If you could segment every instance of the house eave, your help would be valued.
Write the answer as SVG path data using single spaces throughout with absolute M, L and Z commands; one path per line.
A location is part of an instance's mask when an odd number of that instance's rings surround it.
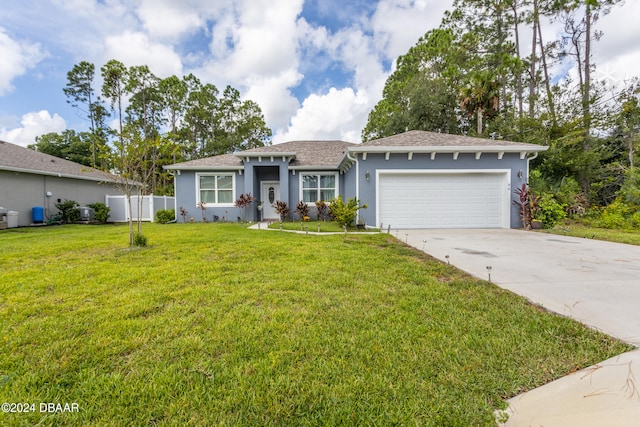
M 223 165 L 219 166 L 184 166 L 176 165 L 174 166 L 162 166 L 166 170 L 178 171 L 185 170 L 208 171 L 239 171 L 244 170 L 244 166 L 227 166 Z
M 526 146 L 504 146 L 490 145 L 488 146 L 368 146 L 349 147 L 349 151 L 355 153 L 371 153 L 375 154 L 386 153 L 400 154 L 417 153 L 499 153 L 503 152 L 508 153 L 535 153 L 548 150 L 549 147 L 536 145 Z
M 112 179 L 93 177 L 78 175 L 46 171 L 36 170 L 24 168 L 15 167 L 7 166 L 1 166 L 0 170 L 3 170 L 12 172 L 25 173 L 39 175 L 51 176 L 61 178 L 66 178 L 83 180 L 96 182 L 113 183 L 117 183 L 117 179 L 113 178 Z

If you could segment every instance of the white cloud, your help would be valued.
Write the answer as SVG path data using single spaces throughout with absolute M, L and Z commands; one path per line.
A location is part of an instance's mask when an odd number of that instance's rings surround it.
M 179 75 L 182 73 L 182 62 L 180 57 L 173 49 L 170 45 L 152 42 L 145 33 L 126 31 L 119 35 L 106 37 L 104 44 L 105 48 L 103 63 L 111 59 L 117 59 L 127 66 L 147 65 L 152 72 L 160 77 L 165 77 L 176 74 Z
M 376 48 L 388 58 L 394 60 L 400 55 L 406 53 L 408 49 L 416 43 L 419 38 L 424 35 L 427 31 L 438 27 L 446 10 L 451 8 L 451 2 L 439 0 L 380 0 L 377 5 L 376 10 L 371 20 L 371 24 L 374 33 Z
M 137 13 L 144 27 L 151 38 L 170 39 L 174 40 L 180 37 L 184 34 L 193 32 L 203 26 L 205 21 L 204 16 L 198 8 L 193 2 L 168 0 L 142 0 L 137 9 Z
M 261 77 L 256 77 L 249 79 L 247 92 L 245 98 L 250 99 L 257 103 L 261 108 L 264 114 L 267 125 L 275 129 L 279 129 L 287 126 L 291 117 L 299 107 L 299 102 L 291 93 L 289 88 L 297 85 L 303 77 L 294 67 L 276 76 L 263 78 Z
M 16 128 L 9 130 L 5 128 L 0 128 L 0 139 L 19 145 L 24 146 L 35 143 L 35 138 L 46 133 L 53 132 L 62 132 L 66 127 L 66 123 L 64 119 L 57 114 L 51 115 L 47 110 L 40 110 L 42 111 L 28 113 L 22 116 L 21 123 L 21 127 Z
M 7 34 L 5 29 L 0 26 L 0 59 L 0 91 L 1 96 L 13 90 L 12 81 L 15 78 L 25 73 L 29 68 L 33 68 L 45 56 L 42 51 L 39 45 L 24 41 L 20 41 L 13 39 Z
M 338 139 L 353 142 L 360 142 L 361 138 L 360 131 L 365 125 L 369 110 L 370 101 L 365 93 L 361 91 L 356 93 L 350 88 L 341 89 L 331 88 L 327 94 L 321 95 L 313 94 L 306 98 L 301 107 L 291 120 L 291 126 L 285 130 L 279 130 L 274 137 L 274 144 L 291 140 L 326 139 Z

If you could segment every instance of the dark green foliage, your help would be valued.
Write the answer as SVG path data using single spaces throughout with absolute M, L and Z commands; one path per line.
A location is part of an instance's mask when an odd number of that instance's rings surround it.
M 94 217 L 96 221 L 102 224 L 106 224 L 110 215 L 110 208 L 103 203 L 98 202 L 92 204 L 86 205 L 89 207 L 94 209 Z
M 155 221 L 161 224 L 165 224 L 175 220 L 175 210 L 173 209 L 170 209 L 166 210 L 160 210 L 156 212 L 155 217 Z
M 140 233 L 135 233 L 134 236 L 133 242 L 134 246 L 142 247 L 146 247 L 147 245 L 147 238 L 144 234 Z
M 57 203 L 56 202 L 55 206 L 60 212 L 60 216 L 63 222 L 68 224 L 70 223 L 74 223 L 80 220 L 81 216 L 80 214 L 79 205 L 76 201 L 72 200 L 64 200 L 63 202 Z
M 345 203 L 341 195 L 339 197 L 331 202 L 329 206 L 330 215 L 340 224 L 348 227 L 353 225 L 357 216 L 358 209 L 367 208 L 367 204 L 359 205 L 359 200 L 355 198 L 351 198 Z

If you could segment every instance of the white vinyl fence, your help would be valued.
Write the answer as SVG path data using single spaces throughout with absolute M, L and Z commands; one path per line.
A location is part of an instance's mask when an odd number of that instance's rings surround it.
M 131 196 L 131 212 L 129 212 L 129 207 L 127 203 L 126 196 L 120 195 L 105 195 L 105 205 L 110 208 L 110 215 L 109 220 L 115 222 L 128 222 L 130 217 L 135 221 L 138 217 L 138 196 Z M 162 196 L 146 195 L 142 197 L 142 205 L 141 220 L 153 222 L 155 214 L 158 210 L 169 209 L 175 209 L 175 197 L 169 196 Z

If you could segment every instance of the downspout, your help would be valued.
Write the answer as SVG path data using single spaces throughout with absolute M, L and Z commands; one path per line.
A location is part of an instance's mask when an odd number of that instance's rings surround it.
M 357 155 L 354 156 L 356 157 L 352 157 L 352 155 L 348 150 L 346 153 L 347 158 L 351 161 L 355 163 L 356 169 L 356 195 L 355 193 L 356 200 L 360 200 L 359 191 L 359 179 L 360 181 L 359 172 L 359 164 Z M 356 222 L 359 222 L 360 218 L 360 214 L 358 209 L 357 214 Z

